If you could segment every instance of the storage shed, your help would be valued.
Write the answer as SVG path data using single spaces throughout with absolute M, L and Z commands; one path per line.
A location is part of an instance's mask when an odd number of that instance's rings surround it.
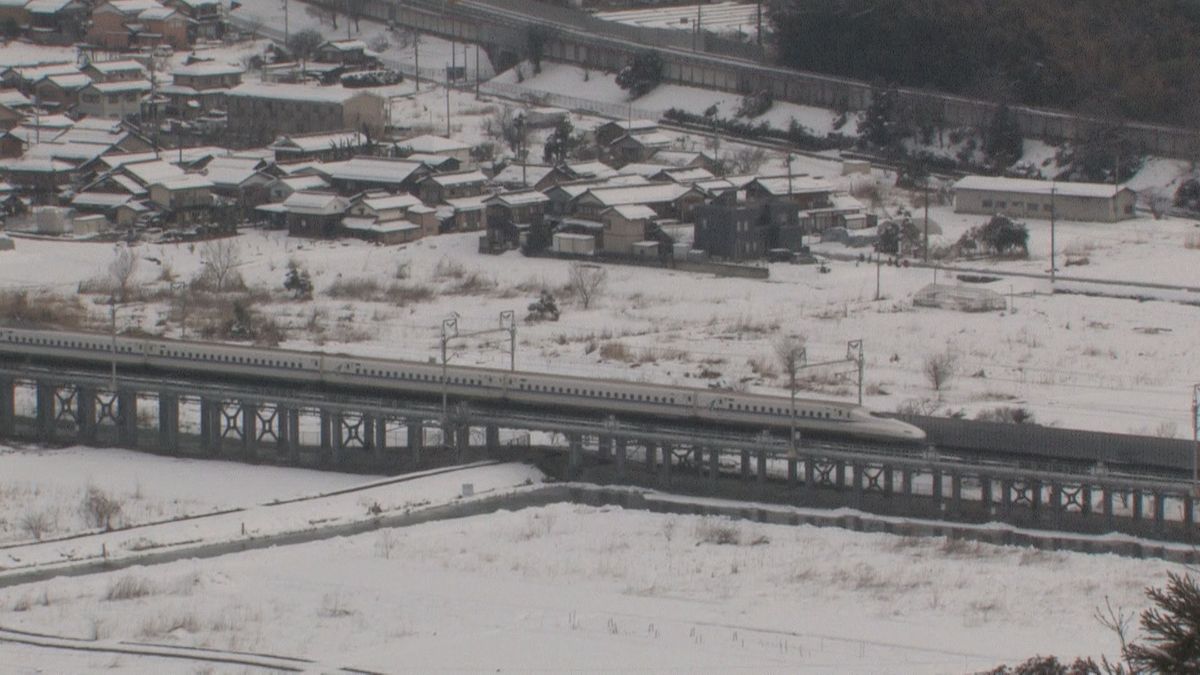
M 1052 212 L 1056 218 L 1065 220 L 1111 222 L 1135 217 L 1134 208 L 1138 194 L 1128 187 L 1108 184 L 1060 182 L 982 176 L 967 176 L 954 185 L 955 212 L 986 215 L 1004 215 L 1016 218 L 1050 219 Z

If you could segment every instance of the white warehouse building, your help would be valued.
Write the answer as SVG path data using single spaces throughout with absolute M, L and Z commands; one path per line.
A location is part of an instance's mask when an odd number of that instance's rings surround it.
M 1055 182 L 1041 180 L 980 176 L 967 176 L 953 185 L 955 212 L 986 215 L 1001 215 L 1025 219 L 1050 219 L 1052 210 L 1056 218 L 1066 220 L 1112 222 L 1135 217 L 1134 208 L 1138 194 L 1128 187 L 1093 183 Z

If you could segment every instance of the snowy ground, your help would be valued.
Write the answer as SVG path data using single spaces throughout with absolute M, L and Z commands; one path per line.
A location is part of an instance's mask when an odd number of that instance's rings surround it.
M 1200 368 L 1191 357 L 1199 315 L 1192 305 L 1050 294 L 1048 281 L 1013 277 L 986 285 L 1009 297 L 1016 310 L 982 315 L 913 308 L 910 296 L 941 273 L 928 269 L 884 267 L 879 274 L 883 300 L 874 301 L 877 271 L 873 265 L 834 261 L 827 275 L 810 266 L 772 265 L 770 281 L 755 281 L 626 266 L 609 266 L 605 294 L 586 311 L 563 294 L 570 268 L 566 261 L 525 258 L 516 252 L 491 257 L 476 253 L 476 233 L 433 237 L 402 248 L 383 248 L 352 241 L 318 242 L 290 239 L 281 233 L 248 232 L 238 239 L 246 281 L 273 292 L 256 307 L 289 329 L 288 347 L 425 360 L 435 355 L 440 321 L 458 311 L 463 331 L 492 326 L 503 309 L 521 314 L 544 286 L 558 292 L 566 308 L 560 321 L 519 326 L 518 368 L 704 386 L 714 383 L 782 393 L 783 382 L 772 357 L 773 344 L 781 334 L 806 335 L 811 363 L 844 357 L 846 340 L 863 338 L 866 345 L 865 404 L 886 411 L 919 399 L 943 412 L 962 411 L 969 416 L 1000 405 L 1024 405 L 1043 423 L 1078 428 L 1184 436 L 1189 428 L 1189 386 L 1200 379 Z M 1190 221 L 1141 219 L 1108 225 L 1061 223 L 1056 234 L 1061 249 L 1090 258 L 1088 266 L 1065 268 L 1064 273 L 1126 280 L 1194 284 L 1198 250 L 1185 248 L 1184 241 L 1196 231 Z M 112 255 L 112 245 L 21 240 L 0 269 L 0 288 L 50 289 L 61 295 L 73 295 L 79 283 L 103 275 Z M 138 273 L 148 290 L 169 288 L 154 257 L 183 280 L 199 273 L 202 245 L 139 245 L 144 260 Z M 119 325 L 181 336 L 166 302 L 133 303 L 118 312 Z M 1036 273 L 1048 268 L 1049 224 L 1031 220 L 1032 259 L 1025 262 L 968 264 Z M 845 367 L 813 371 L 810 394 L 852 399 L 856 391 Z M 922 374 L 925 357 L 946 351 L 957 354 L 957 375 L 939 397 Z M 317 290 L 315 301 L 290 301 L 281 287 L 289 259 L 310 270 Z M 482 338 L 460 342 L 453 355 L 454 363 L 502 366 L 506 356 Z M 378 302 L 328 297 L 334 283 L 368 279 L 379 283 Z M 939 207 L 930 212 L 949 238 L 978 221 Z M 105 295 L 81 296 L 99 328 L 106 317 Z M 628 353 L 605 359 L 600 347 L 620 342 Z M 188 335 L 195 336 L 202 320 L 193 311 Z M 386 300 L 389 285 L 398 292 Z
M 660 114 L 673 107 L 695 114 L 702 114 L 711 106 L 716 105 L 721 118 L 734 118 L 742 101 L 742 95 L 674 84 L 662 84 L 644 96 L 630 101 L 628 92 L 617 86 L 614 73 L 586 69 L 576 65 L 546 62 L 540 74 L 534 74 L 531 65 L 527 63 L 499 74 L 493 81 L 508 84 L 518 84 L 529 89 L 582 98 L 605 103 L 631 103 L 634 108 Z M 815 135 L 824 136 L 835 131 L 851 136 L 856 135 L 856 122 L 853 117 L 842 127 L 835 129 L 838 113 L 831 110 L 785 102 L 775 102 L 765 114 L 747 121 L 756 124 L 763 122 L 776 129 L 787 129 L 793 118 Z
M 1114 654 L 1117 640 L 1091 616 L 1108 596 L 1114 606 L 1135 612 L 1145 605 L 1142 588 L 1162 580 L 1170 564 L 1100 555 L 1070 554 L 804 527 L 776 526 L 568 505 L 554 505 L 297 545 L 0 589 L 0 627 L 107 641 L 125 640 L 271 653 L 387 672 L 624 670 L 683 671 L 962 673 L 1035 655 Z M 146 659 L 40 651 L 0 642 L 0 658 L 9 672 L 63 672 L 103 668 L 116 672 L 161 672 L 162 664 Z M 177 468 L 148 463 L 140 469 L 147 483 L 170 482 L 184 470 L 200 484 L 215 485 L 199 473 L 222 463 L 180 459 Z M 217 490 L 235 495 L 272 485 L 271 478 L 230 464 Z M 443 476 L 402 484 L 402 494 L 437 505 L 455 497 Z M 27 462 L 44 462 L 45 472 L 87 472 L 90 460 L 81 455 L 34 454 Z M 477 485 L 512 485 L 522 473 L 510 465 L 471 470 Z M 325 491 L 345 485 L 345 476 L 314 474 L 308 488 Z M 280 521 L 307 517 L 311 501 L 278 507 Z M 117 491 L 128 479 L 111 472 L 95 478 L 98 486 Z

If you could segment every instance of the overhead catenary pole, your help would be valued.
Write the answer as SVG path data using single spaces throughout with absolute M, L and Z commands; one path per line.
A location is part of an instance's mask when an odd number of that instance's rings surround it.
M 1192 416 L 1193 442 L 1194 444 L 1192 462 L 1193 476 L 1192 475 L 1193 489 L 1193 496 L 1200 497 L 1200 384 L 1193 385 L 1191 414 Z
M 1055 238 L 1056 208 L 1055 199 L 1056 189 L 1053 183 L 1050 190 L 1051 202 L 1051 211 L 1050 232 L 1051 238 L 1050 245 L 1051 249 L 1050 254 L 1050 278 L 1052 285 L 1056 280 L 1056 274 L 1055 253 L 1056 245 Z
M 924 261 L 927 263 L 929 259 L 929 176 L 926 175 L 923 186 L 924 192 Z

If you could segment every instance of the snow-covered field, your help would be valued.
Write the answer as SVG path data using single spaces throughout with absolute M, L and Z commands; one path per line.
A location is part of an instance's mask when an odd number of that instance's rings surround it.
M 1013 310 L 979 315 L 912 307 L 911 294 L 946 273 L 930 269 L 885 267 L 878 272 L 882 299 L 875 302 L 876 266 L 834 260 L 827 275 L 812 267 L 773 264 L 769 281 L 742 280 L 642 267 L 608 266 L 605 293 L 586 311 L 563 292 L 570 271 L 567 261 L 526 258 L 515 252 L 493 257 L 477 253 L 476 233 L 443 235 L 395 249 L 348 241 L 322 242 L 288 239 L 283 233 L 254 231 L 237 238 L 246 282 L 272 292 L 255 307 L 289 329 L 284 346 L 423 360 L 436 355 L 441 320 L 457 311 L 463 331 L 494 326 L 500 311 L 513 309 L 521 316 L 544 286 L 557 292 L 565 307 L 561 321 L 519 326 L 518 368 L 704 386 L 714 383 L 782 393 L 783 382 L 771 351 L 779 335 L 805 335 L 811 363 L 842 358 L 847 340 L 866 340 L 865 404 L 889 411 L 918 399 L 943 412 L 975 413 L 1001 405 L 1023 406 L 1034 412 L 1037 422 L 1077 428 L 1187 436 L 1190 384 L 1200 380 L 1200 367 L 1191 356 L 1200 317 L 1193 305 L 1054 294 L 1045 280 L 1012 277 L 986 285 L 1011 299 Z M 1060 223 L 1056 236 L 1062 251 L 1088 256 L 1090 265 L 1063 269 L 1064 274 L 1195 285 L 1198 252 L 1183 245 L 1196 230 L 1190 221 L 1141 219 L 1113 224 Z M 0 288 L 46 289 L 71 296 L 82 281 L 103 276 L 113 253 L 111 245 L 20 240 L 0 268 Z M 198 274 L 203 246 L 143 244 L 139 277 L 150 288 L 170 288 L 152 257 L 183 280 Z M 148 301 L 120 308 L 117 323 L 179 337 L 179 321 L 167 321 L 169 303 Z M 1031 220 L 1031 260 L 972 265 L 1036 273 L 1048 268 L 1049 227 Z M 851 400 L 856 392 L 846 367 L 813 371 L 810 394 Z M 505 366 L 505 354 L 482 338 L 458 343 L 454 363 Z M 289 259 L 310 270 L 317 291 L 314 301 L 292 301 L 281 289 Z M 947 351 L 957 355 L 956 375 L 939 396 L 922 373 L 926 356 Z M 377 302 L 328 297 L 333 284 L 370 279 L 380 286 Z M 938 206 L 930 214 L 950 238 L 979 221 Z M 106 317 L 105 296 L 81 296 L 99 326 Z M 620 342 L 626 353 L 605 359 L 603 345 Z M 192 316 L 188 336 L 199 329 Z
M 433 523 L 311 543 L 50 581 L 0 589 L 0 627 L 115 643 L 120 640 L 257 652 L 314 659 L 328 667 L 350 666 L 385 672 L 731 671 L 829 673 L 854 672 L 962 673 L 1041 654 L 1114 654 L 1117 639 L 1091 616 L 1106 600 L 1131 612 L 1144 607 L 1143 586 L 1161 582 L 1170 564 L 1101 555 L 1064 554 L 978 544 L 645 513 L 565 504 Z M 0 641 L 3 672 L 164 672 L 157 660 L 36 650 Z M 145 483 L 173 484 L 185 474 L 233 499 L 257 490 L 269 494 L 272 476 L 217 462 L 179 460 L 172 466 L 147 463 L 139 469 Z M 396 485 L 396 494 L 439 504 L 453 499 L 443 476 Z M 28 455 L 48 473 L 88 473 L 91 463 L 82 453 Z M 511 485 L 523 471 L 503 465 L 471 470 L 476 485 Z M 345 486 L 346 477 L 317 473 L 290 487 L 324 491 Z M 111 472 L 95 475 L 97 486 L 116 491 L 128 478 Z M 312 502 L 279 506 L 281 521 L 307 513 Z M 208 479 L 214 466 L 225 466 L 218 486 Z M 245 672 L 242 667 L 217 668 L 214 672 Z M 266 474 L 289 470 L 257 466 Z

